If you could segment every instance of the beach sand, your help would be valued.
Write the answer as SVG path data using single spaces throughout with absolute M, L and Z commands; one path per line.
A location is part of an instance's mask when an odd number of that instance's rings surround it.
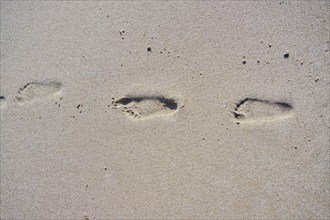
M 1 1 L 1 179 L 1 219 L 318 219 L 330 219 L 329 178 L 329 1 L 225 1 L 191 2 L 85 1 Z

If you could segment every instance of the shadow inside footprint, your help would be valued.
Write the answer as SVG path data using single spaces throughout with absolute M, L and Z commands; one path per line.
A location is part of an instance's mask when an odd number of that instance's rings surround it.
M 6 104 L 6 98 L 4 96 L 0 96 L 0 109 L 4 108 Z
M 255 98 L 245 98 L 237 103 L 234 111 L 231 112 L 235 119 L 240 122 L 250 121 L 251 122 L 266 121 L 277 120 L 286 118 L 290 117 L 293 109 L 293 107 L 290 103 L 282 102 L 274 102 L 266 100 Z
M 132 118 L 137 119 L 143 119 L 152 117 L 161 116 L 171 115 L 177 111 L 178 107 L 178 103 L 175 99 L 170 99 L 160 96 L 136 96 L 134 97 L 125 97 L 113 102 L 112 104 L 114 108 L 118 109 L 124 114 Z

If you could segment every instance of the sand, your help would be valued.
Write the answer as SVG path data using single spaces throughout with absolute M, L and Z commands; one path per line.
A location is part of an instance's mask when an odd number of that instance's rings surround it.
M 1 214 L 1 219 L 314 219 L 330 219 L 329 178 L 329 1 L 214 1 L 202 2 L 76 1 L 1 1 Z

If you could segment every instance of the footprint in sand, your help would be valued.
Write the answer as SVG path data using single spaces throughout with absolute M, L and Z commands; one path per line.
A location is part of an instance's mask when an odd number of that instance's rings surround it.
M 14 99 L 16 103 L 21 104 L 28 103 L 48 98 L 51 98 L 57 95 L 59 95 L 62 89 L 62 84 L 56 81 L 46 81 L 42 82 L 34 82 L 28 83 L 17 91 L 17 94 Z
M 4 108 L 6 104 L 6 100 L 4 96 L 0 96 L 0 109 Z
M 177 111 L 178 107 L 178 101 L 173 99 L 169 99 L 161 96 L 136 96 L 134 97 L 128 97 L 122 98 L 116 101 L 113 101 L 112 106 L 113 108 L 117 109 L 122 113 L 133 119 L 137 119 L 141 120 L 153 117 L 166 116 L 173 115 Z
M 291 104 L 284 102 L 275 102 L 264 100 L 253 98 L 246 98 L 241 101 L 236 105 L 235 110 L 231 112 L 238 123 L 239 122 L 256 122 L 271 121 L 289 118 L 293 115 L 293 107 Z

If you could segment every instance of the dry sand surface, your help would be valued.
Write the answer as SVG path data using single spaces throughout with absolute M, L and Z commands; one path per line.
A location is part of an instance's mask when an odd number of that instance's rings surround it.
M 129 1 L 1 1 L 1 219 L 251 219 L 330 219 L 329 173 L 329 1 L 209 1 L 205 2 L 161 1 L 153 2 Z

